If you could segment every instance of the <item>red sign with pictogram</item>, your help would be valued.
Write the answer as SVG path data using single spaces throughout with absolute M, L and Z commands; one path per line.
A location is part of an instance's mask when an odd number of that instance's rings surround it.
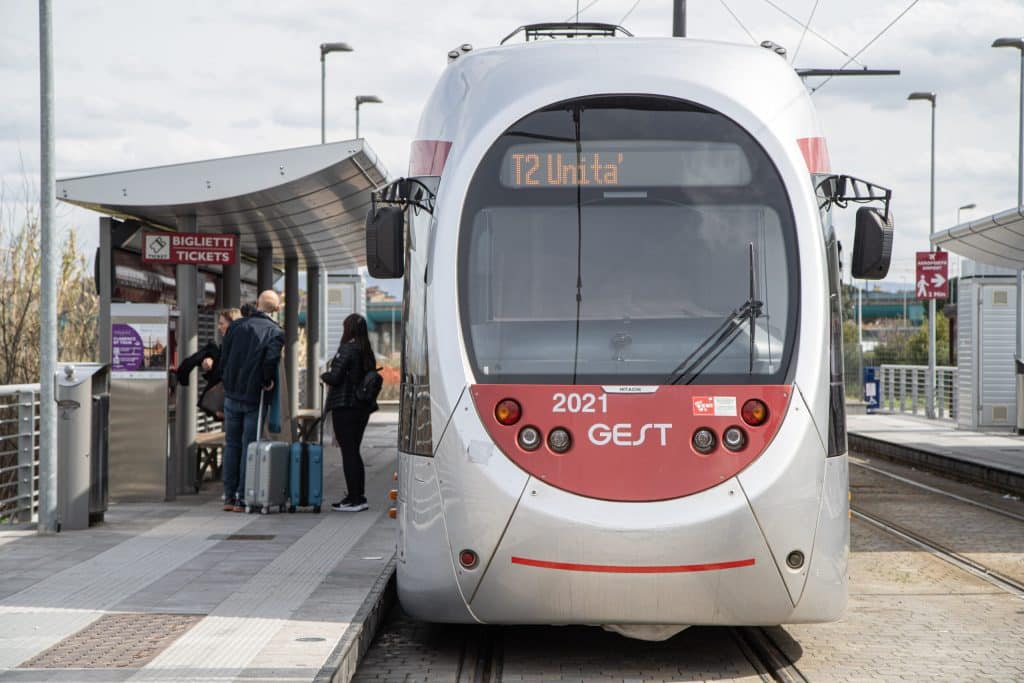
M 916 298 L 920 300 L 941 299 L 947 299 L 949 294 L 948 289 L 948 252 L 938 251 L 934 252 L 916 252 L 916 267 L 915 286 Z
M 236 263 L 237 234 L 189 233 L 144 233 L 142 257 L 144 261 L 175 264 L 214 265 L 230 265 Z

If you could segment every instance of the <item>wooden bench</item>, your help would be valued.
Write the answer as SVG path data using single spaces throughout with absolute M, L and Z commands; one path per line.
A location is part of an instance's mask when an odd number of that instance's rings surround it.
M 198 433 L 196 437 L 197 453 L 197 465 L 196 488 L 197 492 L 203 481 L 208 469 L 215 481 L 221 476 L 221 462 L 217 455 L 222 454 L 225 443 L 225 436 L 222 430 Z

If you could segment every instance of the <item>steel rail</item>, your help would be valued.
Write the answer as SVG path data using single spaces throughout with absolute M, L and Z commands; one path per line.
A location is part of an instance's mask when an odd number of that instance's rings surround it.
M 741 651 L 764 682 L 773 681 L 777 683 L 806 683 L 808 680 L 786 653 L 775 641 L 764 627 L 736 627 L 732 629 L 734 638 Z
M 885 519 L 851 506 L 851 512 L 853 516 L 920 548 L 997 587 L 1020 598 L 1024 598 L 1024 584 L 965 556 L 928 538 Z
M 995 506 L 977 501 L 934 487 L 910 479 L 867 464 L 850 460 L 850 464 L 930 492 L 942 495 L 1015 520 L 1024 522 L 1024 515 L 1020 515 Z

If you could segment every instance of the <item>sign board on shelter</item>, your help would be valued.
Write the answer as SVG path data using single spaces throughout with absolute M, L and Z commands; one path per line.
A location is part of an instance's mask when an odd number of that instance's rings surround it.
M 172 264 L 199 265 L 233 265 L 236 261 L 237 235 L 229 234 L 197 233 L 145 233 L 142 257 L 144 261 Z
M 949 294 L 948 289 L 948 252 L 938 251 L 934 252 L 916 252 L 916 265 L 915 286 L 916 298 L 921 300 L 938 299 L 947 299 Z

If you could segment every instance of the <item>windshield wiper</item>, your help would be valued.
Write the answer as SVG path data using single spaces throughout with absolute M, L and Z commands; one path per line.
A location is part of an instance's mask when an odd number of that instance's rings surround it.
M 749 245 L 749 293 L 747 301 L 728 316 L 716 330 L 703 341 L 669 374 L 666 383 L 674 385 L 679 383 L 690 384 L 734 341 L 742 329 L 743 322 L 749 320 L 750 326 L 750 344 L 749 371 L 752 375 L 755 352 L 756 319 L 762 315 L 763 302 L 756 298 L 754 266 L 754 246 L 752 241 Z

